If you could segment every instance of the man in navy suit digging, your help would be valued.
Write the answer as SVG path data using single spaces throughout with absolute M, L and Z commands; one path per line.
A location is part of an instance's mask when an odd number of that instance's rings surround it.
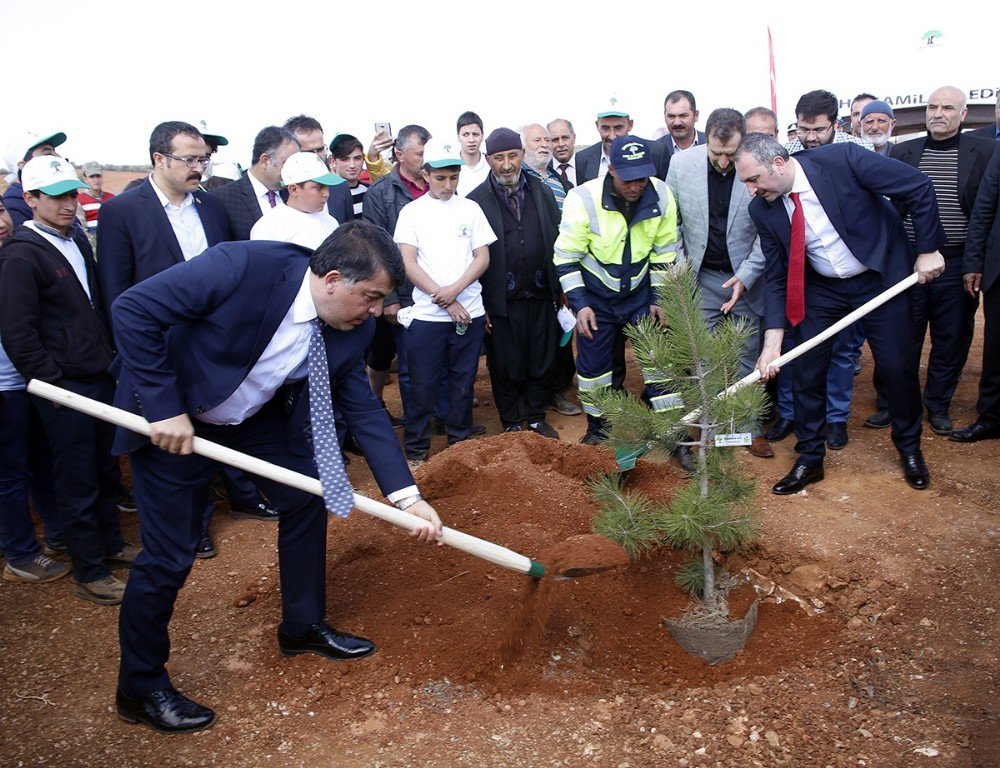
M 120 616 L 121 663 L 116 703 L 120 717 L 166 732 L 196 731 L 211 726 L 215 713 L 173 690 L 165 667 L 169 654 L 168 625 L 176 596 L 193 564 L 201 524 L 191 501 L 213 471 L 214 462 L 191 453 L 195 434 L 304 474 L 320 477 L 326 500 L 261 477 L 261 486 L 280 511 L 278 542 L 283 616 L 278 628 L 279 647 L 284 656 L 310 652 L 340 660 L 360 658 L 375 652 L 373 642 L 331 628 L 325 621 L 326 508 L 345 518 L 351 507 L 351 493 L 333 428 L 332 408 L 334 404 L 361 445 L 378 484 L 391 503 L 427 521 L 412 534 L 422 541 L 433 541 L 442 529 L 436 511 L 420 498 L 386 412 L 369 387 L 362 360 L 385 296 L 403 281 L 402 258 L 388 234 L 368 222 L 352 222 L 340 227 L 314 252 L 292 244 L 263 241 L 223 243 L 124 292 L 113 305 L 112 318 L 118 345 L 116 405 L 143 414 L 153 428 L 149 440 L 120 430 L 115 449 L 131 456 L 136 497 L 143 512 L 142 540 L 146 549 L 133 566 Z

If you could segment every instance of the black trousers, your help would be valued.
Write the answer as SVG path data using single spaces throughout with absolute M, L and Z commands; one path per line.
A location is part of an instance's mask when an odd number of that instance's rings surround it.
M 947 414 L 970 349 L 974 331 L 974 320 L 978 302 L 964 291 L 961 264 L 961 249 L 952 249 L 951 253 L 945 250 L 946 264 L 944 273 L 929 284 L 918 284 L 912 289 L 916 338 L 918 339 L 918 357 L 929 325 L 931 346 L 928 358 L 927 373 L 922 402 L 930 415 Z
M 871 312 L 861 321 L 879 371 L 892 420 L 892 438 L 901 455 L 918 452 L 921 430 L 921 406 L 918 379 L 918 355 L 912 333 L 912 297 L 910 292 L 904 292 Z M 794 369 L 794 394 L 796 449 L 803 463 L 812 466 L 821 464 L 825 455 L 827 378 L 833 343 L 831 339 L 811 350 L 797 360 Z M 800 343 L 811 339 L 848 313 L 881 293 L 884 288 L 879 274 L 871 270 L 850 278 L 827 278 L 807 268 L 806 285 L 806 317 L 797 328 Z
M 105 577 L 111 573 L 104 559 L 119 552 L 124 548 L 116 506 L 120 490 L 120 473 L 118 459 L 111 452 L 115 429 L 114 425 L 67 407 L 57 407 L 43 398 L 33 396 L 51 450 L 53 463 L 52 476 L 62 537 L 71 559 L 74 579 L 85 584 Z M 62 379 L 58 383 L 61 387 L 86 397 L 111 404 L 114 392 L 114 380 L 108 375 L 96 380 L 85 381 Z
M 202 530 L 201 508 L 196 504 L 218 464 L 199 455 L 178 456 L 148 444 L 131 455 L 135 496 L 140 512 L 143 549 L 132 566 L 119 616 L 121 655 L 119 685 L 126 694 L 140 697 L 170 684 L 166 668 L 170 647 L 168 627 L 177 596 L 194 562 L 195 549 Z M 277 536 L 283 619 L 278 629 L 293 635 L 302 634 L 325 616 L 325 580 L 327 515 L 322 498 L 265 478 L 257 478 L 258 484 L 280 512 Z M 194 421 L 197 435 L 309 476 L 317 477 L 317 470 L 303 432 L 289 427 L 289 418 L 280 396 L 273 398 L 262 410 L 239 425 L 221 426 Z
M 546 405 L 550 394 L 549 382 L 558 344 L 559 328 L 551 301 L 544 299 L 522 299 L 508 302 L 506 317 L 491 316 L 492 330 L 486 337 L 487 361 L 495 403 L 504 428 L 519 425 L 523 421 L 534 423 L 544 419 Z
M 988 290 L 983 293 L 983 309 L 985 321 L 983 344 L 983 355 L 982 370 L 979 387 L 979 398 L 976 406 L 980 422 L 989 426 L 1000 425 L 1000 280 L 995 280 Z

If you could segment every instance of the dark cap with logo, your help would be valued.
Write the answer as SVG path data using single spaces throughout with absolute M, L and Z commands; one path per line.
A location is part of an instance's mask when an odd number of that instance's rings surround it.
M 656 176 L 656 169 L 647 142 L 640 138 L 626 135 L 616 138 L 612 144 L 609 154 L 610 165 L 615 171 L 619 179 L 626 182 Z

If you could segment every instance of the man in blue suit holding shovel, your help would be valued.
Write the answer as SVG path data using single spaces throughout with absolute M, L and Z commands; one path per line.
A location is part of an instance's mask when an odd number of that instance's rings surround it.
M 780 356 L 786 318 L 798 334 L 801 345 L 914 271 L 920 282 L 930 282 L 944 271 L 944 259 L 938 250 L 945 240 L 931 179 L 913 168 L 848 143 L 823 146 L 792 156 L 770 136 L 750 133 L 740 142 L 735 159 L 739 178 L 756 198 L 749 206 L 766 260 L 765 337 L 757 368 L 765 380 L 778 371 L 770 364 Z M 930 477 L 920 449 L 921 409 L 910 295 L 906 291 L 870 312 L 862 321 L 891 405 L 892 437 L 901 457 L 904 478 L 918 491 L 929 487 Z M 773 487 L 774 494 L 788 495 L 824 478 L 826 377 L 833 343 L 828 340 L 802 356 L 795 368 L 795 427 L 799 457 L 790 472 Z M 910 249 L 901 217 L 890 202 L 893 198 L 905 201 L 913 219 L 917 257 Z
M 120 616 L 121 663 L 116 703 L 120 717 L 165 732 L 188 732 L 210 727 L 215 713 L 178 693 L 171 685 L 165 666 L 169 655 L 168 625 L 176 596 L 190 571 L 201 526 L 191 501 L 213 470 L 213 461 L 191 453 L 195 434 L 308 476 L 320 476 L 324 499 L 261 477 L 261 485 L 280 511 L 278 542 L 283 616 L 278 628 L 279 647 L 284 656 L 310 652 L 339 660 L 361 658 L 376 651 L 371 641 L 332 629 L 325 621 L 326 509 L 345 518 L 352 507 L 352 491 L 343 466 L 333 426 L 334 402 L 360 444 L 378 483 L 390 502 L 426 521 L 412 532 L 418 540 L 433 541 L 442 531 L 435 510 L 421 499 L 385 411 L 369 387 L 361 361 L 385 296 L 403 280 L 402 258 L 389 235 L 366 221 L 341 226 L 315 252 L 292 244 L 263 241 L 220 244 L 125 291 L 112 306 L 112 318 L 118 345 L 116 406 L 142 414 L 151 424 L 150 439 L 120 430 L 115 448 L 131 455 L 136 497 L 143 512 L 142 538 L 145 550 L 133 566 Z

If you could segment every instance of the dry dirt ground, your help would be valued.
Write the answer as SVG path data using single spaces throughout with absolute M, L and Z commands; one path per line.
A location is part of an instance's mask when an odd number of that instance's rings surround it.
M 331 624 L 375 639 L 380 652 L 354 664 L 336 664 L 314 656 L 281 658 L 274 638 L 279 615 L 275 529 L 261 522 L 231 520 L 221 503 L 211 528 L 220 554 L 196 564 L 173 614 L 171 672 L 176 687 L 215 709 L 219 720 L 209 732 L 170 737 L 121 722 L 114 713 L 117 610 L 76 599 L 69 578 L 43 586 L 0 585 L 0 767 L 13 766 L 609 766 L 613 768 L 656 766 L 920 766 L 956 768 L 1000 766 L 997 694 L 998 469 L 1000 441 L 961 446 L 925 431 L 924 450 L 934 478 L 930 491 L 912 492 L 902 480 L 888 434 L 862 428 L 872 400 L 868 354 L 857 387 L 848 448 L 828 456 L 826 481 L 797 496 L 778 498 L 768 491 L 793 461 L 792 438 L 776 445 L 776 459 L 744 458 L 755 477 L 764 535 L 751 550 L 725 558 L 732 572 L 750 572 L 766 593 L 757 630 L 740 656 L 714 668 L 680 650 L 660 621 L 684 610 L 686 599 L 672 584 L 679 556 L 667 551 L 599 576 L 554 583 L 538 636 L 513 660 L 499 651 L 529 588 L 529 579 L 447 548 L 419 547 L 392 527 L 356 511 L 347 523 L 330 521 L 327 607 Z M 568 535 L 587 531 L 593 508 L 586 496 L 585 477 L 613 466 L 605 450 L 578 446 L 584 417 L 549 416 L 563 439 L 557 444 L 531 434 L 501 436 L 483 369 L 476 387 L 488 436 L 440 452 L 416 475 L 447 524 L 535 557 Z M 641 462 L 628 482 L 664 499 L 684 480 L 674 467 Z M 960 426 L 973 419 L 981 349 L 978 337 L 951 415 Z M 360 492 L 378 496 L 364 461 L 355 457 L 348 470 Z M 122 515 L 127 538 L 137 539 L 138 515 Z M 393 386 L 389 410 L 399 411 Z

